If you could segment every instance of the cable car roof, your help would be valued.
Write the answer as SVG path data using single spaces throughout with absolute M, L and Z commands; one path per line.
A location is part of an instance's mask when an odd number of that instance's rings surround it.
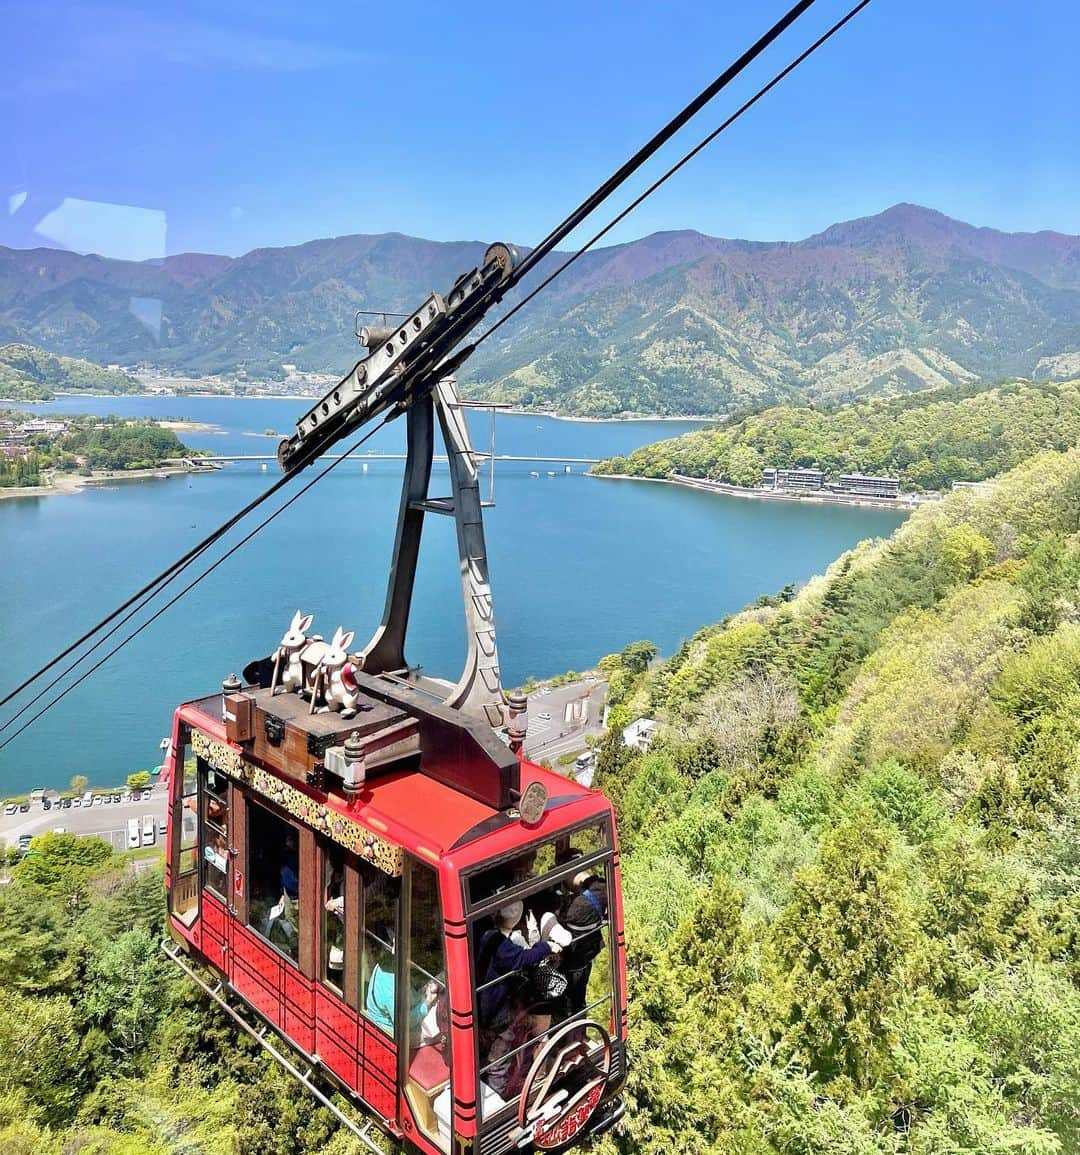
M 501 811 L 423 772 L 423 752 L 419 767 L 378 774 L 368 778 L 361 793 L 351 802 L 340 794 L 319 791 L 295 780 L 276 775 L 285 790 L 299 792 L 318 804 L 367 828 L 378 838 L 384 838 L 436 863 L 454 850 L 455 861 L 465 865 L 543 836 L 570 822 L 609 810 L 603 796 L 559 774 L 529 762 L 521 762 L 521 793 L 535 782 L 543 786 L 549 798 L 540 822 L 527 826 L 511 812 Z M 229 742 L 220 718 L 213 710 L 221 700 L 217 696 L 182 705 L 181 717 L 189 725 L 230 750 L 237 759 L 244 760 L 244 750 Z M 562 813 L 567 806 L 589 800 L 594 804 L 571 813 Z

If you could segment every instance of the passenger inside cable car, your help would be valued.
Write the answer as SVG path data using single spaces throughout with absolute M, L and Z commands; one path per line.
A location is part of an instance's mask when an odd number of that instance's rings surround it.
M 518 1098 L 535 1057 L 558 1028 L 577 1019 L 593 1018 L 606 1026 L 611 1020 L 613 1004 L 612 969 L 606 940 L 608 891 L 603 858 L 610 842 L 605 823 L 557 839 L 469 878 L 469 898 L 477 913 L 472 918 L 472 945 L 479 1029 L 479 1071 L 482 1114 L 493 1115 Z

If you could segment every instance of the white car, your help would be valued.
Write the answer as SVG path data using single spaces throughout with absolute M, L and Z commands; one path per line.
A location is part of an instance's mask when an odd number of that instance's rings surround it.
M 128 836 L 127 843 L 129 849 L 139 848 L 141 844 L 139 819 L 133 817 L 128 819 L 127 826 Z
M 141 831 L 141 838 L 143 846 L 153 845 L 155 841 L 155 820 L 153 815 L 144 815 L 142 820 Z
M 16 804 L 12 803 L 8 803 L 4 808 L 4 813 L 7 815 L 12 815 L 17 813 L 17 808 Z
M 537 716 L 538 719 L 544 721 L 551 721 L 552 715 L 548 712 L 540 712 Z

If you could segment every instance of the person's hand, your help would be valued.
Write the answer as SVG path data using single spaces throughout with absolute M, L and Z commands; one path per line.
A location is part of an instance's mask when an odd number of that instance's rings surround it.
M 434 981 L 429 981 L 424 988 L 424 1001 L 429 1008 L 438 997 L 440 993 L 440 986 Z
M 540 934 L 536 918 L 534 913 L 531 910 L 526 917 L 526 936 L 530 945 L 534 944 L 539 940 Z
M 557 955 L 561 953 L 563 948 L 558 942 L 552 941 L 548 943 L 551 953 Z

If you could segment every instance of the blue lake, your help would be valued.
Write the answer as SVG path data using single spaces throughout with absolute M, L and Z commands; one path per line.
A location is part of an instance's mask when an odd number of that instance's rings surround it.
M 668 654 L 695 630 L 788 583 L 804 581 L 862 538 L 887 535 L 907 516 L 901 511 L 747 501 L 660 484 L 587 478 L 582 467 L 511 463 L 496 466 L 496 507 L 487 511 L 486 526 L 504 685 L 583 667 L 639 638 L 649 638 Z M 153 764 L 177 702 L 216 690 L 226 675 L 273 650 L 296 607 L 315 614 L 315 630 L 329 636 L 339 624 L 356 631 L 356 647 L 373 631 L 381 616 L 400 493 L 401 461 L 346 462 L 334 471 L 121 652 L 0 753 L 0 794 L 38 786 L 63 786 L 79 772 L 102 784 Z M 276 467 L 248 461 L 208 474 L 89 487 L 77 494 L 0 501 L 0 650 L 5 659 L 0 689 L 7 691 L 278 478 Z M 277 442 L 263 431 L 288 432 L 307 406 L 303 399 L 139 398 L 63 398 L 34 412 L 88 412 L 186 419 L 211 424 L 219 431 L 178 434 L 187 444 L 224 454 L 273 455 Z M 453 521 L 428 518 L 410 632 L 409 659 L 436 675 L 457 678 L 464 648 Z M 497 418 L 497 453 L 603 458 L 695 427 L 683 422 L 576 422 L 505 413 Z M 390 454 L 404 451 L 404 422 L 381 429 L 364 448 Z M 487 447 L 488 417 L 475 412 L 470 417 L 477 448 Z M 447 467 L 436 462 L 431 493 L 437 496 Z M 160 601 L 187 583 L 189 570 Z

